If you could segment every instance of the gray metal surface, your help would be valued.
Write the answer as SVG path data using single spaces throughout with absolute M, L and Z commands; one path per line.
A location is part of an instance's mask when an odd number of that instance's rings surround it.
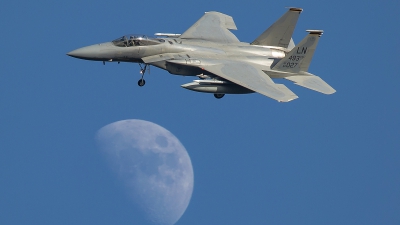
M 299 98 L 285 86 L 282 84 L 275 84 L 270 77 L 263 73 L 261 69 L 258 69 L 254 66 L 248 63 L 231 61 L 224 61 L 220 64 L 209 66 L 204 66 L 204 69 L 218 76 L 237 84 L 253 91 L 254 91 L 281 102 L 286 102 Z
M 288 12 L 287 12 L 279 19 L 266 30 L 257 38 L 250 44 L 254 45 L 277 46 L 287 48 L 289 44 L 300 14 L 303 10 L 299 8 L 290 8 Z
M 199 20 L 180 36 L 180 38 L 185 39 L 195 39 L 204 40 L 221 43 L 234 43 L 239 42 L 236 36 L 228 30 L 235 30 L 237 29 L 232 17 L 218 12 L 208 12 L 203 16 Z
M 250 44 L 239 41 L 235 35 L 228 30 L 237 29 L 232 17 L 218 12 L 207 12 L 198 21 L 182 34 L 168 33 L 157 33 L 155 38 L 144 35 L 125 35 L 113 41 L 89 46 L 71 51 L 67 55 L 81 59 L 108 62 L 131 62 L 140 63 L 145 67 L 141 69 L 142 78 L 138 81 L 139 87 L 145 84 L 143 77 L 150 65 L 166 70 L 171 74 L 189 76 L 198 76 L 202 81 L 198 80 L 181 86 L 193 91 L 213 93 L 217 99 L 227 94 L 240 94 L 256 92 L 281 102 L 287 102 L 299 98 L 284 85 L 274 83 L 271 78 L 284 78 L 294 82 L 298 85 L 326 94 L 331 94 L 336 91 L 319 77 L 307 72 L 319 40 L 324 31 L 318 30 L 306 30 L 310 33 L 295 47 L 292 37 L 292 34 L 302 9 L 298 8 L 290 8 L 284 15 Z

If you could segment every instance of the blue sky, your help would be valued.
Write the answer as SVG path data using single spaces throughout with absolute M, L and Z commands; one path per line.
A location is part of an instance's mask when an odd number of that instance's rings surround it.
M 396 10 L 400 5 L 395 1 L 252 1 L 203 1 L 199 2 L 175 1 L 156 2 L 114 1 L 2 1 L 0 9 L 0 23 L 2 37 L 0 47 L 0 224 L 141 224 L 132 213 L 132 203 L 96 148 L 94 138 L 96 131 L 107 124 L 124 119 L 143 119 L 159 124 L 173 133 L 187 149 L 193 163 L 195 180 L 193 196 L 188 208 L 177 224 L 400 224 L 400 133 L 399 54 L 400 47 L 398 24 L 400 17 Z M 242 95 L 228 95 L 218 101 L 210 94 L 203 94 L 182 89 L 180 85 L 192 81 L 191 77 L 174 76 L 155 67 L 146 78 L 146 87 L 138 88 L 139 68 L 137 64 L 89 62 L 68 57 L 65 53 L 83 46 L 112 40 L 127 33 L 153 34 L 157 32 L 182 33 L 207 11 L 219 11 L 232 16 L 238 28 L 234 33 L 241 41 L 251 42 L 286 11 L 285 6 L 304 7 L 294 34 L 295 41 L 299 42 L 306 34 L 305 29 L 323 29 L 325 32 L 320 41 L 309 71 L 319 75 L 336 89 L 337 93 L 328 96 L 282 81 L 300 98 L 289 103 L 280 103 L 258 94 Z

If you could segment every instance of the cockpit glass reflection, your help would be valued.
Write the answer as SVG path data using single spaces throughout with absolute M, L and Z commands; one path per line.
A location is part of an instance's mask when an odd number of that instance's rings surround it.
M 125 35 L 111 42 L 116 46 L 120 47 L 124 47 L 141 46 L 155 45 L 165 42 L 163 39 L 157 38 L 150 38 L 147 36 L 145 35 L 132 34 L 128 35 Z

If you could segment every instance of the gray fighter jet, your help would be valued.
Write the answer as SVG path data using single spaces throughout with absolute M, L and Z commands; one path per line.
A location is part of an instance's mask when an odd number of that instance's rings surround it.
M 140 67 L 141 78 L 138 82 L 139 87 L 145 84 L 143 77 L 151 65 L 166 70 L 171 74 L 189 76 L 195 76 L 199 78 L 190 83 L 183 84 L 182 87 L 193 91 L 213 93 L 216 98 L 221 98 L 226 94 L 240 94 L 256 92 L 281 102 L 287 102 L 299 98 L 284 85 L 274 83 L 271 78 L 282 78 L 292 81 L 296 84 L 325 94 L 332 94 L 336 91 L 320 78 L 308 72 L 309 66 L 318 42 L 323 32 L 322 30 L 307 30 L 308 34 L 296 47 L 291 37 L 299 16 L 302 11 L 302 8 L 290 8 L 287 12 L 251 43 L 240 42 L 236 36 L 228 30 L 237 30 L 232 17 L 218 12 L 206 12 L 198 21 L 182 34 L 156 33 L 154 38 L 143 35 L 125 35 L 113 41 L 84 47 L 71 51 L 67 55 L 81 59 L 108 62 L 130 62 L 139 63 Z

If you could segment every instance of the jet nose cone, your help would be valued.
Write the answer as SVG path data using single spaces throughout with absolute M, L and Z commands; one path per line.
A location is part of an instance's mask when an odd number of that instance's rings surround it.
M 73 57 L 81 59 L 85 59 L 92 60 L 96 59 L 98 56 L 99 50 L 97 46 L 93 45 L 91 46 L 89 46 L 77 49 L 67 53 L 67 55 Z
M 74 50 L 67 53 L 68 56 L 79 58 L 77 57 L 80 55 L 78 50 Z

